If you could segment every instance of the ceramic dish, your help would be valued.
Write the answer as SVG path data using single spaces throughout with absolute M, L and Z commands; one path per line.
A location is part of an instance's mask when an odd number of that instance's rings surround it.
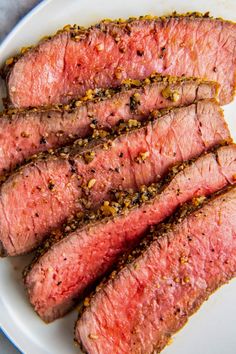
M 209 11 L 212 15 L 236 21 L 236 0 L 202 0 L 196 1 L 180 0 L 68 0 L 51 0 L 43 2 L 27 15 L 14 29 L 0 46 L 1 65 L 6 58 L 14 54 L 20 47 L 29 45 L 34 43 L 43 36 L 51 33 L 69 23 L 76 23 L 87 26 L 105 18 L 114 18 L 134 16 L 149 14 L 161 15 L 170 13 L 175 10 L 181 13 L 189 11 L 199 11 L 204 12 Z M 27 301 L 21 281 L 21 272 L 28 259 L 22 258 L 0 259 L 0 326 L 17 347 L 25 354 L 71 354 L 79 353 L 79 349 L 73 345 L 73 329 L 75 320 L 77 316 L 76 310 L 64 318 L 49 325 L 44 324 L 37 316 Z M 236 354 L 236 328 L 235 324 L 236 312 L 236 279 L 215 293 L 190 320 L 188 324 L 174 338 L 173 343 L 164 350 L 162 354 Z M 229 105 L 224 107 L 225 115 L 233 136 L 236 141 L 236 100 Z

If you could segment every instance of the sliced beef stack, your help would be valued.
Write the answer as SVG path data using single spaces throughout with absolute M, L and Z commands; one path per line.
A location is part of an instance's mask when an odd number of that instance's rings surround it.
M 236 144 L 219 148 L 213 152 L 203 155 L 195 160 L 176 166 L 161 184 L 152 185 L 148 188 L 143 188 L 133 195 L 123 194 L 123 200 L 111 204 L 105 203 L 101 208 L 101 215 L 95 214 L 97 220 L 89 222 L 86 226 L 79 227 L 80 223 L 74 218 L 65 228 L 64 238 L 51 246 L 49 250 L 43 249 L 44 255 L 39 256 L 25 273 L 25 284 L 29 294 L 29 299 L 37 312 L 47 323 L 59 317 L 69 310 L 88 287 L 108 271 L 120 255 L 136 245 L 142 236 L 147 232 L 149 227 L 158 223 L 171 214 L 178 206 L 187 201 L 196 198 L 195 202 L 198 203 L 201 198 L 219 190 L 229 183 L 235 183 L 236 159 Z M 109 213 L 114 216 L 101 219 L 102 214 L 109 215 Z M 94 212 L 90 219 L 94 220 Z M 76 230 L 72 231 L 78 225 Z
M 230 134 L 219 107 L 214 100 L 198 102 L 186 107 L 174 109 L 152 121 L 147 121 L 141 126 L 117 137 L 111 136 L 101 140 L 93 141 L 81 149 L 76 146 L 66 148 L 50 154 L 46 154 L 21 168 L 3 183 L 0 189 L 1 210 L 0 239 L 7 254 L 14 255 L 26 252 L 37 246 L 48 233 L 55 227 L 60 227 L 71 214 L 99 206 L 104 199 L 109 199 L 111 189 L 132 189 L 136 190 L 142 185 L 149 184 L 158 180 L 165 174 L 170 166 L 198 155 L 217 144 L 230 140 Z
M 89 29 L 67 26 L 61 31 L 18 56 L 8 59 L 3 71 L 7 81 L 9 109 L 0 116 L 0 242 L 2 254 L 12 256 L 29 252 L 41 244 L 34 260 L 24 271 L 24 282 L 30 302 L 37 313 L 44 321 L 50 322 L 64 315 L 106 276 L 110 273 L 110 279 L 102 282 L 93 295 L 85 299 L 83 312 L 76 325 L 75 336 L 82 348 L 89 353 L 150 353 L 162 350 L 171 335 L 181 328 L 190 316 L 215 289 L 236 275 L 236 186 L 236 150 L 219 104 L 227 104 L 233 99 L 236 74 L 236 24 L 196 13 L 157 18 L 148 16 L 135 19 L 112 21 L 105 20 Z
M 141 251 L 133 252 L 133 261 L 112 277 L 86 304 L 88 306 L 84 311 L 76 326 L 76 339 L 87 353 L 147 353 L 160 352 L 167 343 L 172 334 L 178 331 L 187 321 L 189 316 L 193 314 L 212 292 L 236 275 L 236 188 L 234 187 L 212 199 L 198 210 L 185 217 L 180 216 L 171 223 L 160 226 L 153 235 L 153 239 L 149 245 L 147 239 Z M 189 209 L 187 208 L 182 212 L 189 213 Z
M 235 86 L 235 70 L 236 60 L 235 55 L 236 33 L 236 25 L 232 22 L 191 14 L 185 16 L 173 15 L 169 17 L 142 17 L 138 19 L 130 19 L 126 21 L 112 21 L 106 20 L 87 29 L 76 26 L 72 27 L 68 26 L 53 37 L 43 41 L 23 55 L 15 58 L 10 58 L 7 62 L 5 73 L 8 82 L 9 102 L 16 107 L 26 107 L 65 102 L 78 95 L 84 95 L 86 90 L 103 87 L 116 86 L 126 79 L 143 79 L 155 72 L 176 76 L 194 76 L 216 81 L 220 83 L 219 99 L 222 104 L 230 102 L 233 98 Z
M 126 84 L 115 89 L 109 89 L 89 91 L 87 95 L 79 100 L 73 100 L 67 105 L 60 105 L 49 107 L 20 110 L 12 109 L 2 114 L 0 121 L 0 144 L 1 148 L 0 161 L 0 174 L 7 172 L 33 155 L 46 150 L 59 147 L 72 142 L 77 138 L 83 138 L 96 133 L 95 129 L 110 129 L 121 120 L 135 119 L 139 121 L 143 120 L 151 111 L 176 106 L 190 104 L 197 100 L 216 97 L 218 89 L 218 85 L 213 82 L 209 82 L 197 79 L 163 77 L 159 75 L 153 75 L 140 82 L 129 80 Z

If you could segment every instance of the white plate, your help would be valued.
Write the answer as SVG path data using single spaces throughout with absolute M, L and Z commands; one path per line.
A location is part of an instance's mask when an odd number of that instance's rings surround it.
M 236 0 L 201 0 L 197 1 L 181 0 L 55 0 L 50 0 L 42 3 L 21 21 L 2 44 L 0 48 L 0 54 L 1 62 L 16 52 L 20 47 L 34 43 L 43 36 L 52 33 L 57 29 L 69 23 L 76 23 L 87 26 L 104 18 L 113 18 L 135 16 L 146 14 L 160 15 L 169 13 L 175 10 L 179 12 L 194 11 L 210 11 L 212 15 L 236 21 Z M 65 318 L 47 326 L 37 317 L 28 303 L 21 282 L 21 269 L 27 261 L 20 258 L 0 260 L 0 326 L 24 354 L 71 354 L 79 352 L 73 343 L 73 332 L 74 322 L 77 316 L 75 311 Z M 236 279 L 214 294 L 190 320 L 187 326 L 176 335 L 172 344 L 165 349 L 164 354 L 236 354 L 236 327 L 235 323 L 236 313 Z M 233 135 L 236 139 L 236 100 L 225 108 L 225 114 Z

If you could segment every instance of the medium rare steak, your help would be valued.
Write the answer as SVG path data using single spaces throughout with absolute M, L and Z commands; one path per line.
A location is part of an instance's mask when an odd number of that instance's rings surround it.
M 120 120 L 124 120 L 133 119 L 142 120 L 153 110 L 179 105 L 189 104 L 196 100 L 215 97 L 219 86 L 216 83 L 203 81 L 195 79 L 180 79 L 169 77 L 163 77 L 158 75 L 154 75 L 149 78 L 141 82 L 131 82 L 115 89 L 98 90 L 91 92 L 81 100 L 73 101 L 67 105 L 47 108 L 26 110 L 10 110 L 8 114 L 4 113 L 0 118 L 0 174 L 13 169 L 16 165 L 21 163 L 32 155 L 45 151 L 51 148 L 56 148 L 67 144 L 80 137 L 84 138 L 89 134 L 93 133 L 92 127 L 99 129 L 104 128 L 108 129 L 114 126 Z
M 235 87 L 236 43 L 236 25 L 231 22 L 190 13 L 185 16 L 173 15 L 169 17 L 142 17 L 125 21 L 113 21 L 105 20 L 98 24 L 87 29 L 76 26 L 72 27 L 68 26 L 54 36 L 49 38 L 19 57 L 7 59 L 6 68 L 9 100 L 13 106 L 18 107 L 36 106 L 66 102 L 72 98 L 85 94 L 86 90 L 103 87 L 118 86 L 124 79 L 143 79 L 154 72 L 176 76 L 196 76 L 219 82 L 221 86 L 219 97 L 221 105 L 232 101 Z
M 173 213 L 177 206 L 193 198 L 205 196 L 217 191 L 224 187 L 229 183 L 236 183 L 236 145 L 230 145 L 218 149 L 214 152 L 201 156 L 197 160 L 175 167 L 171 173 L 171 178 L 167 177 L 167 181 L 162 185 L 153 185 L 130 197 L 125 195 L 123 206 L 123 210 L 118 210 L 116 214 L 117 202 L 108 206 L 103 205 L 101 209 L 105 215 L 109 212 L 116 215 L 112 217 L 96 221 L 64 235 L 67 236 L 57 243 L 52 245 L 50 249 L 32 264 L 25 276 L 25 283 L 31 304 L 44 321 L 49 322 L 61 316 L 70 309 L 87 288 L 107 272 L 122 253 L 127 251 L 136 244 L 147 231 L 149 227 L 160 222 L 165 218 Z M 76 224 L 76 220 L 72 220 L 69 225 L 64 228 L 67 229 Z M 137 206 L 132 207 L 133 203 Z
M 105 199 L 109 198 L 109 191 L 113 189 L 127 189 L 132 188 L 136 190 L 142 185 L 157 181 L 167 170 L 171 166 L 177 163 L 191 158 L 199 154 L 226 139 L 230 139 L 230 134 L 223 118 L 222 112 L 216 101 L 201 101 L 186 107 L 177 108 L 151 122 L 146 122 L 144 126 L 117 137 L 106 138 L 101 143 L 92 140 L 91 144 L 81 149 L 66 148 L 56 153 L 35 160 L 31 163 L 22 167 L 19 171 L 13 174 L 0 188 L 0 239 L 8 255 L 14 255 L 31 250 L 54 228 L 60 226 L 73 213 L 90 208 L 96 208 Z
M 182 327 L 187 321 L 189 316 L 193 314 L 209 296 L 213 292 L 220 286 L 236 275 L 236 188 L 234 187 L 207 203 L 199 210 L 194 212 L 183 219 L 182 215 L 176 223 L 165 225 L 157 231 L 151 244 L 142 250 L 138 257 L 126 266 L 105 285 L 96 293 L 83 313 L 76 326 L 76 338 L 86 352 L 91 354 L 120 353 L 147 353 L 160 352 L 167 343 L 170 337 Z

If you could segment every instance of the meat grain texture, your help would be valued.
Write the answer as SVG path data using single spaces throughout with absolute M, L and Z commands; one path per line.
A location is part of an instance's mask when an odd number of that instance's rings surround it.
M 104 199 L 110 199 L 110 190 L 119 189 L 127 190 L 131 188 L 136 190 L 142 185 L 147 185 L 160 179 L 172 165 L 189 159 L 226 140 L 230 140 L 230 134 L 220 108 L 215 101 L 201 101 L 187 107 L 177 108 L 140 128 L 131 131 L 118 137 L 79 151 L 75 148 L 59 154 L 50 155 L 45 158 L 37 159 L 31 163 L 22 167 L 19 171 L 9 177 L 0 189 L 1 212 L 0 239 L 7 255 L 15 255 L 29 251 L 40 243 L 53 229 L 62 225 L 68 217 L 79 211 L 98 207 Z
M 235 86 L 236 53 L 235 49 L 236 37 L 236 25 L 232 22 L 191 14 L 193 15 L 180 16 L 176 15 L 158 18 L 146 17 L 124 21 L 104 21 L 87 29 L 82 29 L 77 26 L 69 27 L 33 48 L 16 60 L 11 59 L 7 61 L 6 72 L 10 104 L 16 107 L 24 107 L 37 106 L 65 102 L 79 95 L 84 95 L 86 90 L 104 87 L 116 86 L 126 79 L 143 79 L 155 72 L 176 76 L 195 76 L 219 82 L 221 86 L 219 96 L 221 105 L 228 103 L 233 99 Z
M 206 204 L 199 210 L 191 214 L 177 224 L 171 224 L 166 227 L 164 232 L 159 231 L 151 244 L 136 260 L 126 266 L 112 279 L 96 293 L 78 321 L 76 327 L 76 339 L 87 353 L 147 353 L 160 352 L 168 342 L 171 336 L 176 332 L 186 323 L 188 319 L 215 290 L 236 275 L 236 189 L 235 187 Z
M 194 198 L 207 196 L 221 189 L 231 183 L 235 183 L 236 165 L 236 144 L 218 148 L 215 152 L 203 155 L 195 161 L 179 166 L 176 173 L 156 195 L 146 202 L 141 202 L 141 205 L 130 209 L 126 209 L 119 215 L 93 222 L 68 234 L 60 241 L 52 245 L 50 249 L 34 262 L 25 275 L 25 283 L 28 293 L 29 299 L 35 310 L 44 321 L 49 322 L 63 315 L 74 306 L 88 288 L 110 270 L 120 255 L 134 247 L 150 226 L 157 224 L 172 214 L 179 205 Z M 142 201 L 142 192 L 140 197 Z
M 98 90 L 84 97 L 80 100 L 72 101 L 69 105 L 46 107 L 39 109 L 16 110 L 14 109 L 2 114 L 0 118 L 0 174 L 11 171 L 18 165 L 22 163 L 33 155 L 52 148 L 54 149 L 73 142 L 77 138 L 82 138 L 93 134 L 94 129 L 110 129 L 121 120 L 135 119 L 139 121 L 143 120 L 148 116 L 151 111 L 179 105 L 183 105 L 192 103 L 196 100 L 207 98 L 213 98 L 217 95 L 218 87 L 216 83 L 203 81 L 195 79 L 181 79 L 166 77 L 162 77 L 157 75 L 149 78 L 140 83 L 136 83 L 136 87 L 131 84 L 124 85 L 113 90 L 109 89 L 103 90 Z

